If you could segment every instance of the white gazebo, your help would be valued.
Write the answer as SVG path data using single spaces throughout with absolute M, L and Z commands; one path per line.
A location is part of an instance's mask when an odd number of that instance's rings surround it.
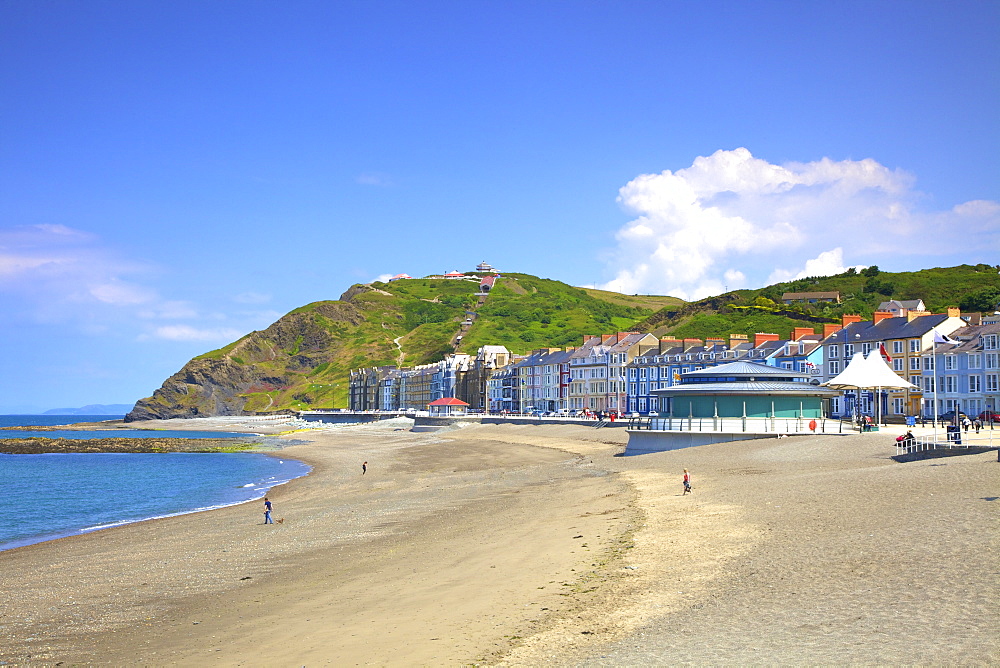
M 841 390 L 854 389 L 860 391 L 866 389 L 875 390 L 875 402 L 876 424 L 881 423 L 880 414 L 881 402 L 878 394 L 883 389 L 920 389 L 897 375 L 886 363 L 879 350 L 872 350 L 866 359 L 862 352 L 857 352 L 843 372 L 830 380 L 820 384 L 833 389 Z

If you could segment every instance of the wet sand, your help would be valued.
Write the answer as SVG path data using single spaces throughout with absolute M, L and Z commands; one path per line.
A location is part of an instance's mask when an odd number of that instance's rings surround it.
M 625 430 L 556 425 L 474 426 L 438 434 L 410 433 L 394 423 L 380 424 L 293 434 L 312 441 L 281 452 L 314 465 L 314 474 L 272 491 L 278 525 L 263 526 L 260 503 L 144 523 L 0 553 L 0 659 L 12 664 L 229 665 L 632 665 L 668 663 L 997 664 L 998 525 L 1000 467 L 995 452 L 905 463 L 894 462 L 890 436 L 795 438 L 719 445 L 622 458 Z M 694 474 L 694 494 L 681 497 L 680 471 L 686 467 Z

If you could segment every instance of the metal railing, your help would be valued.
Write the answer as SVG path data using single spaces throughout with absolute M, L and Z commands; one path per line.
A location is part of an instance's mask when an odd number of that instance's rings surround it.
M 771 433 L 778 434 L 841 433 L 854 430 L 849 422 L 824 418 L 795 417 L 737 418 L 705 417 L 701 418 L 691 417 L 648 417 L 644 418 L 630 418 L 629 429 L 638 430 L 739 433 Z
M 957 449 L 984 448 L 996 449 L 1000 447 L 1000 436 L 994 437 L 994 430 L 984 430 L 979 433 L 971 430 L 960 434 L 942 432 L 938 434 L 915 436 L 911 439 L 896 442 L 896 456 L 902 455 L 937 450 L 953 450 Z

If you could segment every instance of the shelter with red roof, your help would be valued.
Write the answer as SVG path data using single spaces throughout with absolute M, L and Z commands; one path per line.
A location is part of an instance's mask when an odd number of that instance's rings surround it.
M 458 415 L 465 415 L 470 404 L 453 397 L 445 397 L 436 400 L 428 404 L 428 409 L 431 415 L 445 416 Z

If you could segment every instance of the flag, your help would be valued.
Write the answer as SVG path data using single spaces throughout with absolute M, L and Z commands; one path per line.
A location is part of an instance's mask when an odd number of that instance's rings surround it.
M 960 342 L 940 333 L 940 332 L 933 328 L 933 343 L 936 344 L 948 343 L 951 344 L 959 344 Z
M 887 364 L 892 362 L 892 358 L 888 353 L 884 345 L 880 343 L 880 353 L 883 358 Z

